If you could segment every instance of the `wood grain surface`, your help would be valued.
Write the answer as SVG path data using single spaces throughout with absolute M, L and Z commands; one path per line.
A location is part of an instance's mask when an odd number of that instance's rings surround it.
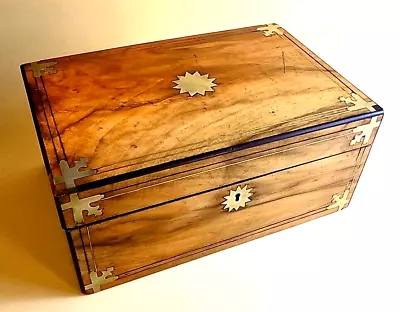
M 63 210 L 63 214 L 67 228 L 71 228 L 113 217 L 136 210 L 155 206 L 184 197 L 190 196 L 240 181 L 253 178 L 271 172 L 275 172 L 316 160 L 321 159 L 348 151 L 358 149 L 362 146 L 361 142 L 354 145 L 349 145 L 355 136 L 354 129 L 362 125 L 370 123 L 371 118 L 307 134 L 265 145 L 240 151 L 178 167 L 137 178 L 124 181 L 96 189 L 78 193 L 79 198 L 86 198 L 100 194 L 105 196 L 100 201 L 92 203 L 99 206 L 102 214 L 97 216 L 84 214 L 83 222 L 76 224 L 73 215 L 72 209 Z M 70 201 L 69 196 L 63 196 L 59 204 L 63 204 Z M 372 143 L 378 128 L 376 128 L 368 145 Z
M 366 159 L 370 146 L 315 161 L 279 172 L 269 174 L 227 187 L 224 187 L 155 208 L 146 210 L 70 232 L 75 250 L 84 285 L 90 284 L 89 272 L 104 270 L 109 267 L 115 267 L 114 274 L 119 280 L 103 286 L 105 288 L 155 272 L 235 245 L 332 212 L 338 209 L 326 209 L 331 203 L 333 194 L 342 194 L 347 190 L 353 192 L 358 178 Z M 245 208 L 230 213 L 223 209 L 221 203 L 230 190 L 236 189 L 237 185 L 253 187 L 251 200 Z
M 366 108 L 351 112 L 346 108 L 350 105 L 339 101 L 339 96 L 347 97 L 355 91 L 353 87 L 283 29 L 283 36 L 266 37 L 254 27 L 164 41 L 59 58 L 50 60 L 57 62 L 55 74 L 42 73 L 41 77 L 35 78 L 28 64 L 24 68 L 35 117 L 38 121 L 52 175 L 56 177 L 60 175 L 58 161 L 64 159 L 71 164 L 82 157 L 89 158 L 89 167 L 98 170 L 96 175 L 76 180 L 81 184 L 127 172 L 282 133 L 369 112 Z M 196 71 L 216 79 L 214 91 L 192 97 L 173 88 L 177 76 Z M 63 192 L 63 186 L 57 184 L 57 190 Z
M 75 181 L 79 189 L 67 189 L 62 183 L 52 187 L 76 265 L 82 289 L 87 293 L 110 287 L 331 213 L 346 208 L 352 196 L 383 116 L 383 110 L 286 31 L 267 37 L 256 26 L 246 28 L 151 43 L 52 59 L 43 62 L 56 62 L 54 73 L 42 72 L 34 74 L 31 63 L 21 67 L 50 179 L 60 177 L 59 161 L 64 160 L 71 166 L 80 158 L 87 158 L 89 169 L 95 169 L 95 174 Z M 187 73 L 207 74 L 216 85 L 202 96 L 178 92 L 173 81 Z M 238 187 L 251 189 L 250 201 L 237 211 L 228 212 L 222 203 Z M 77 219 L 68 203 L 80 199 L 86 207 L 82 214 L 83 220 Z M 93 285 L 93 280 L 102 281 L 107 276 L 111 282 L 103 285 Z M 161 164 L 172 164 L 167 167 L 138 174 Z M 370 123 L 377 126 L 370 133 L 365 130 Z M 367 105 L 353 106 L 355 99 Z

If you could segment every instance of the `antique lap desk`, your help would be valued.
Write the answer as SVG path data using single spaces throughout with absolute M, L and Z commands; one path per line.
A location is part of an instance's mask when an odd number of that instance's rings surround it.
M 21 67 L 34 121 L 62 226 L 67 235 L 82 291 L 86 293 L 93 293 L 340 210 L 347 207 L 355 189 L 383 116 L 383 109 L 346 80 L 277 24 L 269 24 L 57 58 L 25 64 Z

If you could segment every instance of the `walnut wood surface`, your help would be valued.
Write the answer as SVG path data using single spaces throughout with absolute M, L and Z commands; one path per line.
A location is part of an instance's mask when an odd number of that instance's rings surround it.
M 344 78 L 340 77 L 285 31 L 283 37 L 276 35 L 267 38 L 255 27 L 170 40 L 54 59 L 57 63 L 57 74 L 42 73 L 41 78 L 35 78 L 25 65 L 28 87 L 32 95 L 35 113 L 39 123 L 52 173 L 56 177 L 60 175 L 58 161 L 65 158 L 70 164 L 82 157 L 89 158 L 89 167 L 98 170 L 98 174 L 78 180 L 79 184 L 225 147 L 367 112 L 368 110 L 348 111 L 345 104 L 337 100 L 341 96 L 348 96 L 354 89 Z M 218 86 L 204 96 L 197 95 L 193 97 L 173 89 L 176 76 L 195 71 L 210 75 Z
M 348 151 L 360 148 L 362 143 L 350 145 L 351 140 L 357 135 L 352 131 L 358 126 L 369 123 L 370 119 L 355 122 L 272 143 L 238 152 L 225 155 L 155 173 L 150 175 L 125 181 L 97 189 L 78 193 L 79 198 L 85 198 L 99 194 L 105 195 L 103 199 L 93 204 L 99 206 L 103 213 L 99 216 L 85 215 L 82 224 L 87 224 L 139 209 L 155 205 L 159 205 L 166 202 L 212 189 L 268 173 L 281 170 Z M 72 229 L 76 226 L 71 208 L 63 211 L 66 226 Z M 61 198 L 61 204 L 69 201 L 69 195 Z M 377 130 L 376 128 L 370 141 L 372 143 Z
M 367 156 L 370 146 L 326 158 L 248 181 L 239 185 L 252 187 L 254 195 L 246 208 L 230 213 L 222 209 L 221 203 L 230 190 L 236 189 L 236 185 L 225 187 L 196 196 L 94 225 L 71 232 L 84 285 L 90 284 L 88 272 L 97 267 L 100 271 L 112 266 L 119 278 L 116 282 L 103 286 L 107 288 L 205 255 L 294 225 L 335 211 L 338 209 L 327 210 L 334 194 L 342 194 L 348 188 L 352 193 Z
M 67 160 L 70 165 L 84 156 L 89 159 L 89 168 L 98 170 L 96 174 L 75 181 L 80 186 L 79 199 L 99 195 L 105 197 L 91 205 L 99 205 L 102 212 L 100 216 L 85 216 L 81 224 L 74 223 L 71 209 L 65 209 L 62 213 L 83 289 L 91 283 L 89 273 L 111 270 L 118 280 L 100 287 L 104 289 L 331 213 L 338 209 L 327 209 L 332 203 L 333 194 L 342 195 L 347 190 L 352 197 L 378 128 L 374 129 L 369 143 L 350 144 L 357 134 L 355 129 L 370 122 L 372 117 L 363 115 L 376 108 L 350 111 L 347 104 L 340 101 L 338 97 L 348 97 L 355 92 L 365 100 L 371 100 L 282 28 L 283 35 L 265 36 L 254 27 L 169 40 L 54 59 L 57 72 L 53 74 L 43 72 L 35 78 L 28 63 L 22 67 L 39 138 L 43 141 L 51 179 L 60 176 L 59 160 Z M 231 152 L 189 163 L 178 163 L 175 167 L 128 179 L 116 179 L 111 183 L 95 187 L 89 183 L 128 172 L 240 144 L 342 119 L 342 125 L 323 126 L 320 130 L 287 138 L 239 151 Z M 173 88 L 177 76 L 197 72 L 216 78 L 214 91 L 192 97 Z M 230 213 L 222 209 L 224 198 L 231 190 L 248 185 L 252 190 L 251 201 L 242 209 Z M 58 184 L 53 190 L 58 205 L 69 203 L 71 190 L 66 191 L 64 185 Z M 349 122 L 343 118 L 360 117 Z

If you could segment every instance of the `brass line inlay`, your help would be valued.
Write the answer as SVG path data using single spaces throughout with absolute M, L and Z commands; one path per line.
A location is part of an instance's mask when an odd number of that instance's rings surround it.
M 365 149 L 361 148 L 358 153 L 355 161 L 354 166 L 352 173 L 351 178 L 348 183 L 348 184 L 345 189 L 347 189 L 351 190 L 353 183 L 356 172 L 359 169 L 360 165 L 360 161 L 361 161 L 364 154 Z
M 97 273 L 98 269 L 97 271 L 97 265 L 94 252 L 92 244 L 90 235 L 90 231 L 88 227 L 86 227 L 86 229 L 89 245 L 92 259 L 94 268 Z
M 365 162 L 363 163 L 362 161 L 364 157 L 364 155 L 366 152 L 368 156 L 368 154 L 366 151 L 366 147 L 362 148 L 361 148 L 356 161 L 356 165 L 353 172 L 352 177 L 348 184 L 348 187 L 345 188 L 351 190 L 355 181 L 355 179 L 357 172 L 361 172 L 360 171 L 365 163 Z

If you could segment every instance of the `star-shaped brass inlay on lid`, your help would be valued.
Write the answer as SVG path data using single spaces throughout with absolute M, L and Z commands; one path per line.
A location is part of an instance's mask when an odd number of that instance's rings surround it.
M 186 72 L 184 76 L 177 76 L 178 80 L 172 82 L 178 85 L 174 86 L 175 89 L 180 89 L 180 93 L 188 92 L 191 97 L 197 94 L 205 95 L 206 91 L 214 92 L 213 87 L 217 86 L 217 84 L 213 83 L 216 78 L 208 78 L 209 74 L 202 75 L 197 71 L 193 74 Z

